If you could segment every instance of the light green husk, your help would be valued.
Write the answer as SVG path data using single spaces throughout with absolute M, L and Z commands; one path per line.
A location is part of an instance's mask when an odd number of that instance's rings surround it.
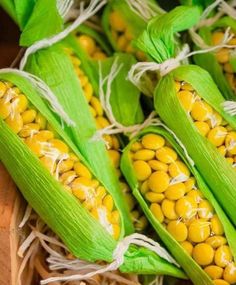
M 47 169 L 43 167 L 38 159 L 22 141 L 7 125 L 1 118 L 0 120 L 0 157 L 19 188 L 26 199 L 29 203 L 39 215 L 52 229 L 62 240 L 72 253 L 77 257 L 90 261 L 105 260 L 103 261 L 112 262 L 112 253 L 118 244 L 95 219 L 87 212 L 73 195 L 65 190 L 60 183 L 55 180 Z M 124 272 L 159 274 L 166 274 L 177 277 L 184 278 L 185 276 L 182 271 L 148 250 L 131 245 L 125 255 L 125 260 L 121 268 Z M 47 120 L 54 129 L 81 160 L 86 165 L 85 161 L 75 145 L 62 129 L 47 105 L 42 100 L 39 94 L 27 80 L 17 75 L 6 73 L 0 75 L 0 79 L 8 81 L 14 84 L 26 95 L 28 99 Z M 118 205 L 116 204 L 118 210 L 121 211 Z
M 140 193 L 139 184 L 134 171 L 131 157 L 129 155 L 132 144 L 144 135 L 150 133 L 158 134 L 164 137 L 172 146 L 186 165 L 187 165 L 192 174 L 195 178 L 199 189 L 210 202 L 215 210 L 224 227 L 225 233 L 235 258 L 236 256 L 236 252 L 235 237 L 236 233 L 234 228 L 212 194 L 196 168 L 190 165 L 182 150 L 170 133 L 160 127 L 149 127 L 140 133 L 137 137 L 133 139 L 125 149 L 123 153 L 121 164 L 122 171 L 128 182 L 135 196 L 147 217 L 163 242 L 180 265 L 182 266 L 186 273 L 195 285 L 209 285 L 214 283 L 209 277 L 193 259 L 169 233 L 155 217 L 150 210 L 148 204 Z
M 197 94 L 213 107 L 235 130 L 236 128 L 236 119 L 227 114 L 223 109 L 222 105 L 225 101 L 209 74 L 198 66 L 186 65 L 177 68 L 161 79 L 156 88 L 154 96 L 154 102 L 155 108 L 161 118 L 169 128 L 171 128 L 184 144 L 189 154 L 192 158 L 202 176 L 208 184 L 219 203 L 225 211 L 233 223 L 236 224 L 236 218 L 235 214 L 236 206 L 236 192 L 235 188 L 236 182 L 236 178 L 235 171 L 225 159 L 209 141 L 198 132 L 192 121 L 183 109 L 177 97 L 174 85 L 174 80 L 184 81 L 192 85 Z M 195 7 L 186 7 L 182 6 L 175 9 L 163 16 L 158 20 L 151 21 L 145 33 L 147 41 L 146 48 L 152 57 L 159 63 L 176 56 L 175 44 L 172 40 L 175 32 L 191 27 L 199 16 L 199 10 Z M 143 42 L 143 36 L 141 40 L 137 40 L 142 44 Z
M 200 54 L 194 55 L 194 60 L 196 64 L 200 66 L 209 72 L 219 88 L 223 96 L 228 100 L 235 100 L 236 96 L 235 91 L 233 91 L 226 78 L 223 72 L 221 65 L 217 62 L 216 56 L 214 52 L 210 53 Z M 227 16 L 222 18 L 212 25 L 207 27 L 204 27 L 199 30 L 199 34 L 207 45 L 211 46 L 213 44 L 211 40 L 213 31 L 218 28 L 223 28 L 228 29 L 226 28 L 230 27 L 234 33 L 236 30 L 236 21 L 231 18 Z M 236 72 L 235 56 L 230 55 L 230 62 L 232 65 L 234 72 Z
M 114 40 L 112 36 L 110 26 L 109 19 L 110 13 L 114 10 L 119 12 L 127 23 L 127 25 L 129 28 L 134 37 L 135 38 L 139 36 L 141 31 L 145 29 L 146 25 L 147 24 L 143 18 L 139 17 L 135 12 L 131 10 L 129 6 L 126 2 L 125 0 L 113 0 L 108 3 L 105 8 L 103 12 L 102 19 L 102 23 L 103 29 L 107 36 L 111 44 L 115 51 L 119 51 L 117 44 Z M 156 5 L 156 9 L 157 15 L 161 15 L 163 12 L 163 10 L 159 8 L 157 4 Z M 154 4 L 154 1 L 150 0 L 147 1 L 149 1 Z

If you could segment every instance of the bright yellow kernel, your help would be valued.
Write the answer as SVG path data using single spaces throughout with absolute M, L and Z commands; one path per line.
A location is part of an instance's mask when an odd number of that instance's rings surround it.
M 212 217 L 213 215 L 214 210 L 212 206 L 207 200 L 203 199 L 202 202 L 201 200 L 198 206 L 199 210 L 198 209 L 198 214 L 200 218 L 204 218 L 208 219 Z
M 169 147 L 165 147 L 165 146 L 161 148 L 156 151 L 156 158 L 162 162 L 165 163 L 170 164 L 168 163 L 173 163 L 177 158 L 177 154 L 174 150 Z
M 74 164 L 74 169 L 75 171 L 78 176 L 87 177 L 85 178 L 91 179 L 92 177 L 92 175 L 88 168 L 83 164 L 79 162 L 78 162 Z
M 190 241 L 198 243 L 203 242 L 210 236 L 210 228 L 209 223 L 202 219 L 198 219 L 196 220 L 195 220 L 191 223 L 190 224 L 188 230 L 189 230 L 188 234 L 188 238 Z
M 213 45 L 217 45 L 221 43 L 222 43 L 224 37 L 224 33 L 222 32 L 214 32 L 212 35 L 212 41 Z
M 144 147 L 145 148 L 149 149 L 156 150 L 164 146 L 165 142 L 164 138 L 162 136 L 154 134 L 148 134 L 144 136 L 143 136 L 141 141 Z
M 181 87 L 181 83 L 179 81 L 175 81 L 175 91 L 178 92 L 179 92 Z
M 110 14 L 109 18 L 109 22 L 111 26 L 111 28 L 115 30 L 116 31 L 120 32 L 125 31 L 127 25 L 126 24 L 119 12 L 115 11 L 112 11 Z
M 30 124 L 25 124 L 19 133 L 19 136 L 25 138 L 33 135 L 37 133 L 38 133 L 39 129 L 39 125 L 35 123 L 28 123 Z
M 142 144 L 140 143 L 142 142 L 135 141 L 131 146 L 131 151 L 134 151 L 135 152 L 143 148 Z
M 141 184 L 140 191 L 143 195 L 144 194 L 149 190 L 148 184 L 148 181 L 147 180 L 145 181 Z
M 161 206 L 163 214 L 164 214 L 166 218 L 172 220 L 176 220 L 178 217 L 175 210 L 175 202 L 167 199 L 164 199 Z
M 35 110 L 31 109 L 25 111 L 21 114 L 24 125 L 25 124 L 27 124 L 32 123 L 35 119 L 37 114 Z
M 226 136 L 225 141 L 225 146 L 227 150 L 231 155 L 235 155 L 236 153 L 236 133 L 235 131 L 231 131 L 233 132 L 229 132 Z
M 217 148 L 221 155 L 224 156 L 225 156 L 227 151 L 225 146 L 223 145 Z
M 153 214 L 157 220 L 161 223 L 164 221 L 164 216 L 161 209 L 160 205 L 156 203 L 152 203 L 150 207 L 150 209 Z
M 112 224 L 112 234 L 115 240 L 119 239 L 120 233 L 120 226 L 117 224 Z
M 89 36 L 85 35 L 81 35 L 77 38 L 79 43 L 83 48 L 84 48 L 89 55 L 91 55 L 95 52 L 96 46 L 95 41 Z
M 164 163 L 157 160 L 149 160 L 148 163 L 150 167 L 154 170 L 159 170 L 167 172 L 168 170 L 168 165 Z
M 119 151 L 110 149 L 109 151 L 108 149 L 108 152 L 109 156 L 112 161 L 113 164 L 115 168 L 118 168 L 120 164 L 120 155 Z
M 192 254 L 193 249 L 193 245 L 188 241 L 184 241 L 180 243 L 182 244 L 181 245 L 187 253 L 191 256 Z
M 172 185 L 171 185 L 166 189 L 165 194 L 166 198 L 170 200 L 177 200 L 184 196 L 185 192 L 185 187 L 184 183 L 177 183 Z
M 142 160 L 147 161 L 153 159 L 155 156 L 155 152 L 153 150 L 145 149 L 140 149 L 142 150 L 138 150 L 135 154 L 134 152 L 134 156 L 133 159 L 136 160 Z
M 68 159 L 60 161 L 60 163 L 58 163 L 57 168 L 59 172 L 59 173 L 63 173 L 68 171 L 72 169 L 74 165 L 74 162 L 72 160 Z
M 205 268 L 204 267 L 204 271 L 211 277 L 211 279 L 215 280 L 213 279 L 219 279 L 221 278 L 223 273 L 223 269 L 220 267 L 214 265 L 210 265 Z
M 44 156 L 40 158 L 40 159 L 43 164 L 50 172 L 51 173 L 53 174 L 56 168 L 56 163 L 55 159 L 54 159 L 50 157 Z
M 210 130 L 210 129 L 209 125 L 205 122 L 200 121 L 196 121 L 195 123 L 194 121 L 194 124 L 197 128 L 201 135 L 206 136 Z
M 0 99 L 0 117 L 4 120 L 9 116 L 12 111 L 11 104 L 4 99 Z M 14 115 L 13 113 L 12 115 Z
M 60 177 L 59 179 L 61 182 L 62 183 L 65 185 L 67 185 L 71 183 L 76 177 L 76 172 L 74 171 L 67 171 L 69 172 L 64 172 Z
M 196 214 L 197 210 L 197 204 L 195 200 L 191 197 L 185 196 L 181 198 L 176 202 L 176 212 L 180 217 L 185 218 L 190 218 L 194 216 Z
M 194 190 L 190 190 L 187 194 L 187 197 L 192 197 L 197 204 L 202 201 L 203 196 L 201 192 L 199 190 L 195 189 L 192 189 Z M 205 209 L 206 211 L 205 206 L 204 209 L 200 210 L 202 211 L 201 214 L 203 211 L 203 215 L 205 213 L 204 211 Z M 202 205 L 204 206 L 204 204 Z M 200 209 L 200 206 L 199 207 Z
M 167 226 L 167 230 L 178 242 L 182 242 L 186 240 L 188 235 L 188 231 L 186 226 L 183 222 L 177 221 L 170 221 L 168 225 Z
M 206 103 L 207 102 L 200 101 L 196 101 L 193 105 L 192 109 L 191 114 L 194 120 L 201 121 L 205 121 L 210 118 L 211 115 L 213 111 L 211 106 Z
M 46 141 L 50 140 L 54 138 L 54 133 L 48 130 L 42 130 L 38 132 L 35 136 L 35 138 L 41 141 Z
M 136 174 L 136 176 L 139 181 L 143 181 L 147 179 L 151 174 L 151 169 L 147 162 L 140 160 L 136 160 L 138 161 L 134 161 L 133 165 L 135 174 Z
M 229 246 L 225 245 L 222 245 L 217 249 L 215 253 L 215 257 L 214 260 L 216 265 L 220 267 L 226 267 L 231 261 L 232 263 L 232 254 L 230 249 Z
M 91 99 L 93 94 L 93 89 L 92 85 L 88 82 L 84 87 L 83 92 L 84 90 L 84 94 L 88 102 L 90 102 Z
M 165 191 L 169 185 L 170 178 L 169 177 L 167 173 L 163 171 L 155 171 L 157 172 L 153 172 L 148 179 L 148 185 L 150 189 L 154 192 L 160 193 Z
M 36 123 L 39 124 L 40 129 L 42 130 L 46 129 L 47 122 L 45 117 L 43 116 L 39 113 L 38 113 L 35 120 Z
M 206 243 L 207 243 L 213 247 L 214 249 L 226 244 L 227 242 L 226 238 L 222 236 L 211 236 L 213 237 L 209 237 L 206 241 Z
M 5 121 L 12 130 L 14 132 L 17 134 L 22 130 L 23 126 L 23 122 L 22 118 L 20 114 L 16 113 L 17 114 L 13 114 L 15 115 L 13 116 L 10 115 Z
M 224 280 L 230 283 L 231 284 L 232 284 L 236 283 L 236 267 L 234 263 L 231 263 L 227 265 L 224 271 L 223 276 Z
M 100 128 L 104 128 L 110 125 L 109 121 L 105 118 L 101 116 L 98 116 L 96 119 L 97 123 L 99 124 Z
M 101 104 L 98 98 L 94 96 L 93 95 L 90 101 L 91 106 L 93 107 L 98 115 L 101 116 L 103 115 L 103 109 Z
M 103 60 L 107 58 L 106 54 L 104 52 L 100 51 L 96 51 L 93 55 L 92 59 L 93 58 L 95 60 Z
M 220 49 L 220 50 L 216 52 L 216 57 L 218 62 L 222 64 L 229 62 L 229 54 L 230 56 L 229 52 L 230 52 L 228 48 L 224 48 Z
M 220 279 L 216 279 L 214 280 L 213 281 L 214 285 L 231 285 L 229 283 L 224 280 Z
M 110 213 L 113 209 L 114 204 L 113 199 L 111 195 L 106 195 L 103 199 L 103 204 Z
M 52 139 L 48 142 L 50 142 L 50 146 L 52 149 L 56 149 L 59 151 L 57 152 L 63 153 L 61 154 L 67 153 L 69 152 L 69 148 L 68 147 L 62 140 L 56 139 Z
M 28 100 L 26 96 L 22 94 L 19 95 L 13 98 L 11 106 L 12 106 L 12 110 L 16 113 L 21 113 L 25 111 L 27 109 L 28 105 Z
M 178 99 L 179 97 L 180 102 L 183 107 L 187 112 L 191 112 L 193 106 L 194 100 L 194 96 L 192 92 L 185 90 L 184 91 L 180 91 L 177 93 Z
M 3 97 L 7 90 L 7 87 L 4 82 L 0 81 L 0 98 Z
M 145 198 L 150 202 L 155 203 L 153 202 L 159 203 L 165 198 L 164 194 L 160 193 L 151 192 L 147 192 L 145 195 Z
M 217 215 L 214 215 L 211 219 L 210 221 L 211 223 L 212 234 L 213 232 L 215 235 L 219 235 L 220 236 L 224 234 L 224 229 L 222 224 Z
M 184 182 L 186 189 L 186 193 L 193 189 L 194 185 L 195 187 L 196 182 L 194 177 L 190 177 L 187 181 Z
M 208 140 L 214 145 L 218 147 L 222 145 L 224 142 L 225 138 L 227 134 L 227 130 L 223 127 L 222 126 L 218 126 L 214 128 L 210 130 L 210 131 L 207 136 Z
M 214 256 L 214 252 L 213 248 L 209 245 L 205 243 L 199 243 L 201 244 L 197 244 L 193 249 L 193 257 L 194 259 L 199 265 L 204 266 L 211 264 L 213 260 Z
M 168 170 L 170 175 L 174 178 L 180 175 L 184 175 L 187 179 L 190 175 L 190 172 L 186 165 L 181 161 L 176 161 L 172 163 L 169 166 Z

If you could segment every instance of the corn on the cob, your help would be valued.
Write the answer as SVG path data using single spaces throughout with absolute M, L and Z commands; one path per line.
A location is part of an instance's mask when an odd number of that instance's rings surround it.
M 206 189 L 206 185 L 203 186 L 197 174 L 188 166 L 179 153 L 179 149 L 174 147 L 173 141 L 169 140 L 165 131 L 152 128 L 153 131 L 147 130 L 130 144 L 127 148 L 122 169 L 127 171 L 125 164 L 129 158 L 137 183 L 132 182 L 133 189 L 138 189 L 138 193 L 134 194 L 142 197 L 144 204 L 140 203 L 146 213 L 149 212 L 153 215 L 150 220 L 165 244 L 166 235 L 162 235 L 160 230 L 153 220 L 159 223 L 183 249 L 204 271 L 202 280 L 198 280 L 200 276 L 196 277 L 196 274 L 191 274 L 195 269 L 186 266 L 187 261 L 177 259 L 186 271 L 190 278 L 193 278 L 194 284 L 234 284 L 236 281 L 236 266 L 231 248 L 232 242 L 231 237 L 228 238 L 221 214 L 223 213 L 216 205 L 215 201 Z M 205 272 L 213 281 L 206 281 Z M 175 249 L 171 253 L 177 258 Z M 128 177 L 130 173 L 126 174 L 128 181 L 133 181 Z M 171 251 L 171 244 L 166 243 Z M 189 258 L 187 262 L 191 262 Z
M 28 102 L 27 98 L 16 86 L 12 86 L 11 83 L 0 81 L 0 116 L 9 126 L 25 143 L 40 160 L 41 162 L 60 183 L 62 183 L 66 190 L 72 193 L 82 204 L 106 229 L 115 239 L 119 239 L 120 231 L 119 211 L 118 213 L 112 197 L 107 191 L 92 174 L 89 170 L 70 149 L 67 145 L 49 125 L 46 119 Z
M 134 198 L 130 192 L 129 186 L 127 184 L 124 180 L 124 178 L 121 174 L 120 167 L 120 158 L 121 154 L 120 151 L 121 147 L 118 135 L 106 135 L 102 138 L 105 140 L 108 153 L 113 165 L 115 168 L 120 182 L 120 186 L 125 197 L 136 231 L 143 231 L 147 225 L 147 220 L 145 217 L 137 207 L 137 202 Z M 111 124 L 107 119 L 100 101 L 95 94 L 93 87 L 81 66 L 81 62 L 78 57 L 74 54 L 72 50 L 67 49 L 72 63 L 81 85 L 84 94 L 89 105 L 90 110 L 96 122 L 97 130 L 102 129 L 107 127 Z M 88 42 L 93 41 L 93 45 L 96 42 L 90 36 L 86 35 Z M 90 47 L 83 46 L 87 53 L 91 55 Z

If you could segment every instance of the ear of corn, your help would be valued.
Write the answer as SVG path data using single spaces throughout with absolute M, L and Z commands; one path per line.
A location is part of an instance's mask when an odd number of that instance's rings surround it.
M 226 272 L 223 277 L 223 271 L 226 265 L 221 265 L 218 260 L 219 245 L 211 247 L 210 243 L 211 239 L 223 238 L 227 238 L 227 251 L 230 247 L 231 257 L 229 262 L 233 262 L 232 255 L 236 257 L 236 247 L 234 241 L 236 233 L 234 228 L 224 213 L 195 167 L 190 166 L 182 150 L 170 134 L 162 128 L 158 127 L 151 127 L 141 132 L 126 148 L 122 157 L 122 170 L 132 189 L 134 194 L 152 225 L 162 240 L 178 262 L 183 268 L 194 284 L 214 284 L 210 279 L 225 279 L 227 285 L 236 282 L 236 275 L 231 272 L 235 281 L 231 282 Z M 176 179 L 182 175 L 183 180 L 169 185 L 172 179 Z M 221 272 L 217 278 L 214 274 L 217 270 Z M 215 227 L 216 220 L 221 229 Z M 236 265 L 232 263 L 231 267 L 236 269 Z M 212 268 L 207 267 L 212 265 L 216 266 Z M 137 144 L 141 146 L 137 150 Z
M 103 214 L 99 215 L 100 204 L 95 204 L 98 213 L 81 201 L 81 190 L 86 187 L 85 193 L 93 194 L 89 192 L 93 186 L 97 191 L 103 187 L 103 198 L 112 197 L 108 192 L 93 175 L 80 153 L 67 135 L 63 131 L 48 107 L 42 100 L 39 95 L 27 80 L 16 75 L 1 73 L 1 88 L 0 109 L 0 157 L 26 199 L 41 217 L 63 241 L 75 257 L 91 261 L 103 260 L 109 262 L 113 260 L 112 254 L 117 245 L 118 235 L 114 236 L 103 223 L 107 219 Z M 126 272 L 132 272 L 160 274 L 166 274 L 182 278 L 186 278 L 181 270 L 161 258 L 156 254 L 146 249 L 130 246 L 125 255 L 125 260 L 121 269 Z M 75 166 L 70 166 L 71 172 L 73 167 L 76 173 L 70 182 L 66 183 L 63 177 L 67 172 L 66 165 L 57 161 L 58 176 L 56 171 L 51 169 L 52 173 L 50 173 L 50 164 L 45 163 L 45 159 L 49 153 L 51 147 L 59 151 L 61 156 L 67 152 Z M 78 171 L 78 163 L 88 170 L 82 174 Z M 114 199 L 112 207 L 114 211 L 119 210 Z M 39 129 L 29 129 L 33 125 L 39 124 Z M 105 207 L 111 209 L 110 204 L 103 201 Z M 77 180 L 79 188 L 73 187 L 73 183 Z M 88 185 L 88 181 L 92 182 L 94 186 Z M 108 217 L 106 223 L 113 220 Z M 37 148 L 36 140 L 40 142 Z M 90 178 L 84 176 L 87 172 Z M 43 144 L 46 139 L 47 145 Z
M 58 33 L 62 30 L 63 26 L 63 20 L 58 11 L 57 6 L 57 0 L 40 0 L 35 3 L 33 10 L 29 16 L 27 22 L 24 27 L 21 34 L 20 41 L 20 46 L 29 46 L 38 41 L 49 37 L 54 35 Z M 22 10 L 24 11 L 29 1 L 22 2 L 21 0 L 17 1 L 19 9 L 25 8 Z M 24 8 L 20 6 L 24 4 Z M 42 22 L 42 18 L 44 19 Z
M 236 195 L 235 187 L 236 179 L 235 171 L 231 162 L 227 158 L 230 154 L 229 142 L 231 135 L 235 133 L 236 126 L 236 122 L 235 118 L 230 116 L 224 112 L 222 105 L 224 103 L 224 99 L 214 83 L 208 73 L 199 67 L 195 66 L 183 66 L 178 68 L 163 78 L 160 82 L 156 90 L 155 97 L 155 105 L 158 110 L 160 116 L 163 120 L 175 133 L 181 139 L 200 172 L 210 186 L 212 191 L 219 202 L 234 224 L 236 223 L 235 215 Z M 179 94 L 182 90 L 175 89 L 175 84 L 180 84 L 177 82 L 185 82 L 191 89 L 189 94 L 196 94 L 189 111 L 185 111 L 188 109 L 187 103 L 181 106 L 186 99 L 181 99 L 181 94 Z M 196 121 L 206 122 L 210 113 L 220 119 L 215 119 L 216 124 L 212 125 L 204 132 L 202 128 L 196 125 Z M 209 105 L 209 109 L 205 109 L 207 118 L 206 119 L 201 117 L 201 104 Z M 227 130 L 223 137 L 217 135 L 218 129 Z M 225 153 L 218 149 L 222 144 L 223 148 L 225 143 L 227 144 Z M 175 107 L 175 112 L 170 111 L 173 104 Z M 191 111 L 192 107 L 196 109 L 196 113 Z M 165 89 L 165 96 L 163 97 L 162 93 Z M 216 131 L 216 137 L 213 135 Z M 217 138 L 217 143 L 214 139 Z M 198 110 L 198 104 L 200 107 Z
M 211 53 L 199 54 L 194 56 L 194 60 L 197 64 L 205 69 L 210 73 L 214 80 L 217 84 L 223 96 L 227 99 L 235 99 L 236 88 L 236 84 L 235 73 L 236 72 L 235 59 L 230 49 L 224 48 Z M 235 33 L 236 29 L 236 25 L 235 20 L 229 17 L 223 17 L 211 26 L 207 27 L 204 27 L 199 30 L 199 34 L 207 45 L 212 46 L 219 44 L 222 40 L 225 32 L 228 27 L 231 27 L 230 34 Z M 235 37 L 227 43 L 230 45 L 235 45 Z

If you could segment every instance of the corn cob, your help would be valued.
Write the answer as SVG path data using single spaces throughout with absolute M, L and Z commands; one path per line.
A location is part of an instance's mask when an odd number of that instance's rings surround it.
M 162 129 L 158 128 L 151 128 L 146 130 L 128 145 L 124 152 L 124 156 L 122 159 L 122 169 L 136 196 L 150 221 L 163 241 L 195 284 L 216 284 L 227 285 L 236 283 L 236 265 L 234 261 L 235 252 L 235 248 L 232 242 L 235 237 L 235 233 L 231 236 L 232 225 L 229 226 L 229 222 L 217 203 L 195 169 L 188 165 L 170 135 Z M 168 241 L 167 232 L 175 242 L 179 244 L 178 249 L 173 249 L 174 245 Z M 180 252 L 184 251 L 188 256 L 186 260 L 181 258 Z M 207 274 L 213 281 L 208 280 Z M 203 269 L 199 271 L 199 266 Z
M 136 231 L 142 231 L 146 228 L 147 224 L 147 220 L 143 214 L 142 216 L 141 210 L 137 208 L 137 203 L 132 195 L 129 187 L 121 174 L 120 167 L 120 158 L 121 154 L 120 149 L 121 149 L 120 140 L 117 135 L 105 135 L 103 138 L 106 143 L 106 148 L 113 165 L 115 169 L 120 182 L 120 186 L 125 197 L 132 219 Z M 108 120 L 105 114 L 99 99 L 98 99 L 88 78 L 83 70 L 81 66 L 81 62 L 73 51 L 67 49 L 72 63 L 81 85 L 85 97 L 89 105 L 89 108 L 96 122 L 97 129 L 102 129 L 107 127 L 112 124 Z M 87 43 L 82 45 L 86 52 L 91 56 L 91 47 L 91 43 L 95 44 L 93 38 L 86 35 Z M 105 52 L 103 58 L 104 60 Z M 93 48 L 92 49 L 97 50 Z
M 106 229 L 116 240 L 120 235 L 120 220 L 119 213 L 115 207 L 113 198 L 101 184 L 95 179 L 90 171 L 71 150 L 67 145 L 50 126 L 41 113 L 36 110 L 34 106 L 30 105 L 25 95 L 15 86 L 8 82 L 0 81 L 0 116 L 17 135 L 18 135 L 40 160 L 41 162 L 60 183 L 62 183 L 66 190 L 72 193 L 79 201 Z

